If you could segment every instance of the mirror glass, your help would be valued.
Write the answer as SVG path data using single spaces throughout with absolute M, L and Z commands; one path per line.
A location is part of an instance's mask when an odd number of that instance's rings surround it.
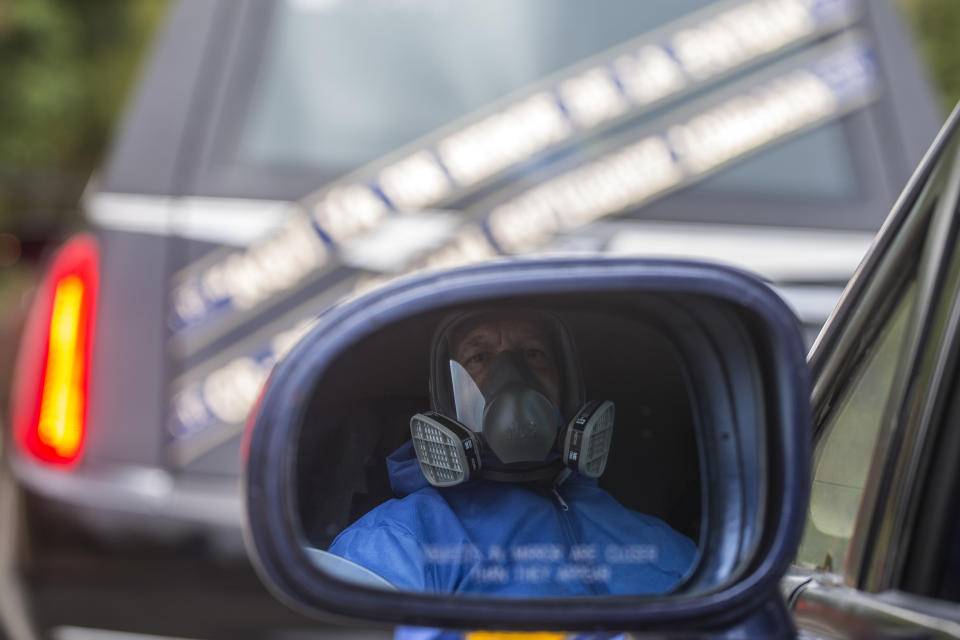
M 486 596 L 533 597 L 668 593 L 682 588 L 697 571 L 706 519 L 703 461 L 704 395 L 693 390 L 706 366 L 683 341 L 698 329 L 695 314 L 675 303 L 594 305 L 582 297 L 564 304 L 530 301 L 435 310 L 374 329 L 321 372 L 303 415 L 295 457 L 295 514 L 309 558 L 333 576 L 367 585 L 421 592 Z

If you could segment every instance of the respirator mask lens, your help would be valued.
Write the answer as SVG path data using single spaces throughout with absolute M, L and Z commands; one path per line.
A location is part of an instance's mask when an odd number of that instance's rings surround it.
M 417 413 L 411 418 L 410 427 L 413 446 L 423 474 L 431 485 L 439 487 L 453 486 L 467 481 L 481 467 L 479 444 L 473 433 L 466 427 L 435 412 Z
M 590 401 L 582 407 L 567 428 L 564 440 L 564 462 L 567 467 L 588 477 L 597 478 L 603 474 L 609 455 L 613 431 L 615 412 L 613 403 L 609 401 Z

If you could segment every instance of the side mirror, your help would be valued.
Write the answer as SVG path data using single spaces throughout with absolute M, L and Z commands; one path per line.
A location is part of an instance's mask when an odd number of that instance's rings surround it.
M 777 587 L 797 548 L 808 498 L 810 454 L 809 382 L 802 339 L 794 314 L 764 283 L 739 271 L 701 263 L 652 260 L 561 259 L 494 263 L 406 279 L 328 311 L 275 369 L 248 424 L 245 480 L 248 547 L 261 576 L 279 598 L 314 615 L 440 627 L 573 630 L 740 630 L 752 633 L 783 633 L 793 628 Z M 447 488 L 428 485 L 415 464 L 400 470 L 418 483 L 410 493 L 389 476 L 386 458 L 398 448 L 412 455 L 410 418 L 436 407 L 436 363 L 431 371 L 431 347 L 447 319 L 478 310 L 539 314 L 558 319 L 575 343 L 587 398 L 612 402 L 617 412 L 606 466 L 598 480 L 579 472 L 563 472 L 564 485 L 535 478 L 507 481 L 495 474 Z M 487 423 L 464 436 L 482 446 Z M 542 463 L 563 466 L 561 444 Z M 523 465 L 505 465 L 487 455 L 485 464 L 512 472 Z

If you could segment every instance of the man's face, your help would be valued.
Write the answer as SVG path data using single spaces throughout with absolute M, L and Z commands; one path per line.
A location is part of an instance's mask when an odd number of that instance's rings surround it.
M 560 401 L 560 386 L 558 365 L 549 340 L 533 323 L 516 319 L 504 319 L 483 322 L 472 328 L 453 350 L 454 359 L 464 367 L 479 387 L 483 386 L 484 381 L 493 363 L 500 354 L 506 351 L 514 351 L 521 355 L 527 367 L 543 388 L 549 398 L 558 405 Z

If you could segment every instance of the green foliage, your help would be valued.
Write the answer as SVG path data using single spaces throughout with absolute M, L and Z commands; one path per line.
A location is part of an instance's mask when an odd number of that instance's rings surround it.
M 101 158 L 112 126 L 155 28 L 163 16 L 167 0 L 0 0 L 0 117 L 0 229 L 30 225 L 29 217 L 44 217 L 43 225 L 68 221 L 87 178 Z
M 945 113 L 949 113 L 960 99 L 960 50 L 958 50 L 957 36 L 960 32 L 960 2 L 956 0 L 898 0 L 898 4 L 907 18 L 914 33 L 914 40 L 927 66 L 931 79 L 939 90 Z

